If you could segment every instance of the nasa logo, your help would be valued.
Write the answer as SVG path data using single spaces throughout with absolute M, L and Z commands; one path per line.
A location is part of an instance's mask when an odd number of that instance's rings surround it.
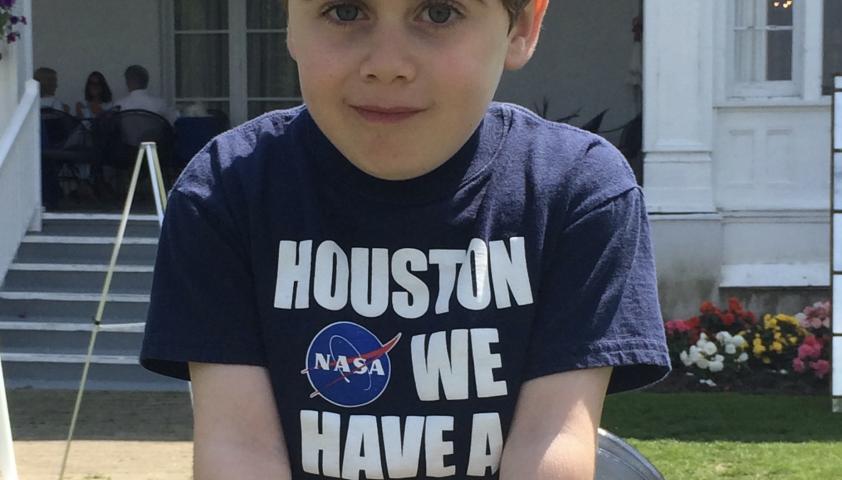
M 369 404 L 380 396 L 388 384 L 391 372 L 390 360 L 388 354 L 401 338 L 400 333 L 384 344 L 371 332 L 365 328 L 352 322 L 337 322 L 327 326 L 315 335 L 308 349 L 305 368 L 300 373 L 306 374 L 313 389 L 310 398 L 320 396 L 332 404 L 343 407 L 356 407 Z

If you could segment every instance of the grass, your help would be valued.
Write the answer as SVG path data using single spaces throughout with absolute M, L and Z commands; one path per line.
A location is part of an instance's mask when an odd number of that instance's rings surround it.
M 830 396 L 751 395 L 726 393 L 631 393 L 607 397 L 601 426 L 623 438 L 649 459 L 669 480 L 748 479 L 784 479 L 789 480 L 842 479 L 842 413 L 832 414 Z

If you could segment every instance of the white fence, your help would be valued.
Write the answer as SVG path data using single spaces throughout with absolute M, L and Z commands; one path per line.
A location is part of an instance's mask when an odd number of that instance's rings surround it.
M 4 277 L 23 236 L 29 227 L 40 231 L 41 207 L 40 123 L 40 108 L 38 83 L 33 80 L 28 80 L 22 97 L 7 126 L 0 137 L 0 284 Z

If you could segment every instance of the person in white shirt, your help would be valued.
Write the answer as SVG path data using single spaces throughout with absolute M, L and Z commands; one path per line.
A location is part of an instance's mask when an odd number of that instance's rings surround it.
M 146 110 L 160 115 L 172 123 L 179 117 L 178 113 L 176 109 L 169 106 L 164 100 L 149 93 L 147 89 L 149 81 L 149 75 L 147 70 L 143 67 L 139 65 L 132 65 L 127 68 L 124 74 L 127 88 L 130 91 L 128 95 L 114 103 L 114 108 L 118 108 L 122 111 L 136 109 Z
M 69 113 L 70 109 L 69 106 L 61 102 L 55 95 L 58 85 L 58 79 L 57 72 L 51 68 L 41 67 L 35 71 L 33 77 L 40 85 L 40 98 L 41 108 L 51 108 Z

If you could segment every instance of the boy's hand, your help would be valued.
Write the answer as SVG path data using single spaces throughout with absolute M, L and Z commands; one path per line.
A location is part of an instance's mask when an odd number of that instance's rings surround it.
M 234 479 L 243 480 L 263 480 L 268 479 L 287 480 L 291 478 L 287 449 L 268 374 L 265 368 L 256 366 L 189 363 L 193 389 L 194 431 L 194 480 Z
M 595 474 L 597 441 L 597 431 L 600 421 L 604 399 L 611 374 L 611 367 L 569 371 L 533 379 L 523 384 L 511 427 L 501 459 L 500 480 L 541 479 L 558 479 L 592 480 Z

